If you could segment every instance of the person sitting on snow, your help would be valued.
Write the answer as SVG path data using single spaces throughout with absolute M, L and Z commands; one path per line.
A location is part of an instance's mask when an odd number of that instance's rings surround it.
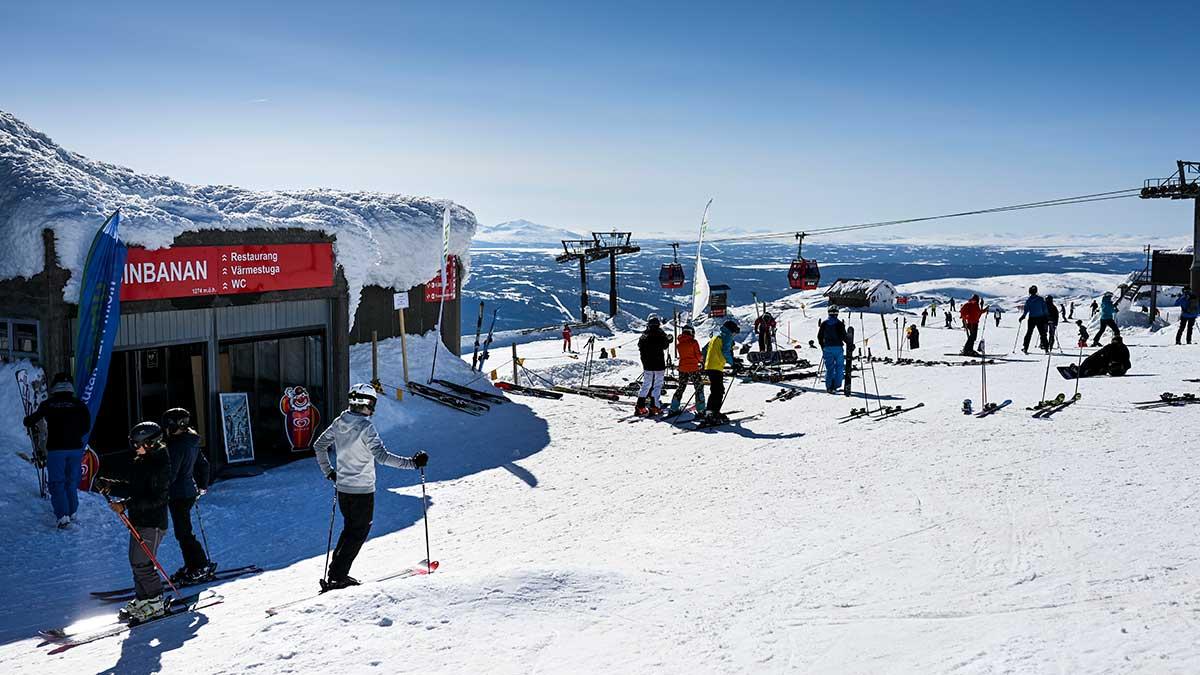
M 701 348 L 694 336 L 694 327 L 689 323 L 683 327 L 676 345 L 678 356 L 678 386 L 671 400 L 670 411 L 672 415 L 680 413 L 684 391 L 690 383 L 693 387 L 695 400 L 695 409 L 697 418 L 705 412 L 705 393 L 701 369 L 703 357 Z
M 661 320 L 657 314 L 651 314 L 647 320 L 647 326 L 638 340 L 639 352 L 644 371 L 640 392 L 635 407 L 635 415 L 656 415 L 661 412 L 660 397 L 664 382 L 666 367 L 665 351 L 669 348 L 672 338 L 664 332 L 661 326 Z
M 1068 367 L 1069 371 L 1074 373 L 1079 377 L 1092 377 L 1104 375 L 1115 376 L 1123 376 L 1131 369 L 1130 352 L 1120 336 L 1114 336 L 1110 343 L 1088 357 L 1077 368 L 1074 363 Z
M 370 418 L 375 412 L 377 392 L 370 384 L 361 383 L 353 386 L 348 395 L 348 408 L 333 420 L 313 445 L 316 461 L 327 479 L 334 482 L 338 507 L 343 516 L 343 528 L 324 579 L 319 582 L 323 592 L 358 585 L 359 581 L 348 575 L 354 560 L 368 536 L 373 519 L 376 484 L 375 463 L 401 469 L 420 469 L 427 465 L 428 455 L 421 450 L 409 458 L 389 453 Z M 336 467 L 330 463 L 330 450 L 335 453 Z
M 838 316 L 839 311 L 837 306 L 831 305 L 828 309 L 826 320 L 822 321 L 818 329 L 817 340 L 822 348 L 825 371 L 825 388 L 830 393 L 834 393 L 842 388 L 844 375 L 845 347 L 848 341 L 847 331 L 845 325 Z

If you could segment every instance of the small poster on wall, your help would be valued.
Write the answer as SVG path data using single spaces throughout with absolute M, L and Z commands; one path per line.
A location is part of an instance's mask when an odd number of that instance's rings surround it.
M 220 401 L 223 433 L 226 456 L 229 463 L 249 462 L 254 460 L 254 450 L 247 393 L 220 393 Z
M 286 387 L 280 402 L 280 411 L 284 417 L 285 424 L 284 431 L 293 452 L 305 451 L 311 449 L 320 420 L 319 410 L 313 405 L 310 396 L 305 387 L 301 386 Z

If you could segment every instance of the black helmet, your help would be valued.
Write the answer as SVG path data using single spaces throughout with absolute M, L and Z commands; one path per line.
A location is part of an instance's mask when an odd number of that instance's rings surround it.
M 721 325 L 726 329 L 735 334 L 740 332 L 740 328 L 736 321 L 732 320 L 727 320 Z
M 1029 289 L 1029 293 L 1032 294 L 1036 294 L 1038 291 L 1038 287 L 1035 285 L 1031 285 Z
M 162 429 L 157 423 L 149 421 L 145 421 L 139 423 L 132 428 L 129 434 L 129 442 L 131 448 L 136 448 L 144 446 L 154 446 L 162 443 L 163 435 Z
M 173 408 L 166 411 L 162 417 L 162 425 L 168 434 L 173 434 L 190 426 L 190 412 L 183 408 Z
M 682 327 L 682 332 L 687 334 L 694 335 L 695 331 L 694 326 L 690 323 L 687 324 Z

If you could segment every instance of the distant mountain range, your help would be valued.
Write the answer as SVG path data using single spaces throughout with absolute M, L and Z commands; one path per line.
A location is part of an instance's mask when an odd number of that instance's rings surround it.
M 586 236 L 580 233 L 560 228 L 545 226 L 525 220 L 515 220 L 492 225 L 479 225 L 474 238 L 475 242 L 501 244 L 530 243 L 557 243 L 565 239 L 582 239 Z

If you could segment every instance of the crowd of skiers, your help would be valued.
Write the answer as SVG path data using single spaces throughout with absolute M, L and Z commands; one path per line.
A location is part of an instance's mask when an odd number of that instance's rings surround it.
M 193 531 L 191 516 L 199 498 L 206 493 L 210 479 L 209 464 L 201 448 L 201 438 L 191 426 L 191 414 L 183 407 L 164 411 L 160 422 L 142 420 L 131 429 L 128 439 L 133 456 L 128 473 L 120 478 L 97 477 L 92 488 L 101 494 L 129 531 L 128 557 L 133 577 L 135 597 L 118 612 L 125 621 L 142 622 L 167 614 L 171 600 L 164 591 L 164 581 L 174 588 L 213 580 L 217 567 Z M 349 407 L 320 434 L 313 447 L 321 473 L 335 483 L 336 504 L 343 514 L 343 530 L 321 586 L 323 592 L 360 583 L 349 575 L 350 567 L 367 538 L 373 518 L 376 462 L 397 468 L 423 469 L 429 459 L 423 451 L 407 458 L 388 452 L 370 419 L 375 410 L 376 392 L 372 385 L 358 384 L 349 391 Z M 66 528 L 76 521 L 81 462 L 92 421 L 86 405 L 77 397 L 71 377 L 63 372 L 54 377 L 49 397 L 23 420 L 28 428 L 44 421 L 49 434 L 46 441 L 48 485 L 58 528 Z M 182 553 L 183 565 L 169 577 L 158 561 L 158 550 L 170 526 Z

